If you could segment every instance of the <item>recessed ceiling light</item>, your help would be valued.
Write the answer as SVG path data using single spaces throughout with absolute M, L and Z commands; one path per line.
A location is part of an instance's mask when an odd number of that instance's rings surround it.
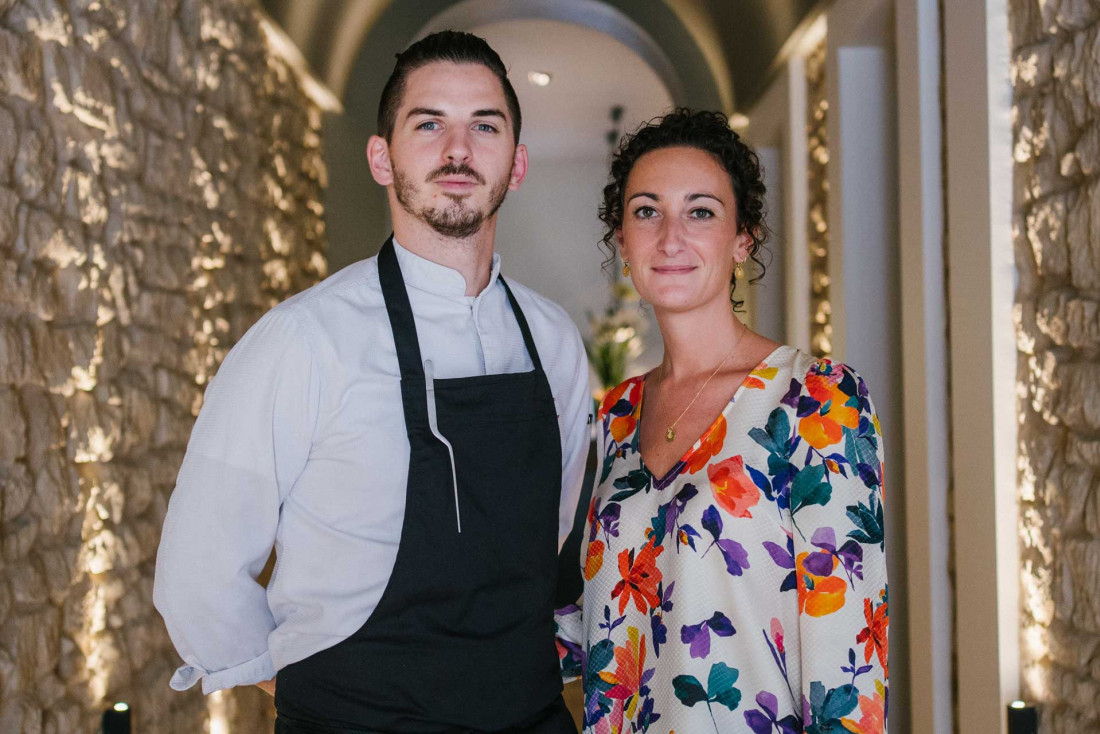
M 740 130 L 748 127 L 750 123 L 750 119 L 745 115 L 741 113 L 733 113 L 728 118 L 730 127 L 735 130 Z
M 544 87 L 548 86 L 553 78 L 549 72 L 539 71 L 529 71 L 527 77 L 528 81 L 532 84 L 537 86 Z

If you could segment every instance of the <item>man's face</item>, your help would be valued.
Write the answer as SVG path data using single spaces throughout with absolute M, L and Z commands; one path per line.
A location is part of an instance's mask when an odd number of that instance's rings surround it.
M 474 234 L 496 213 L 508 190 L 518 188 L 525 172 L 525 151 L 514 144 L 512 125 L 501 84 L 492 71 L 482 65 L 433 62 L 409 74 L 388 147 L 394 194 L 401 208 L 445 237 L 465 238 Z

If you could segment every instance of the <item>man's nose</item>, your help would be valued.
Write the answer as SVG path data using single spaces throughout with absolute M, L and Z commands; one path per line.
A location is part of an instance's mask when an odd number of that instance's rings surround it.
M 443 152 L 446 159 L 450 162 L 466 162 L 470 159 L 471 149 L 468 133 L 465 129 L 451 130 L 446 139 Z

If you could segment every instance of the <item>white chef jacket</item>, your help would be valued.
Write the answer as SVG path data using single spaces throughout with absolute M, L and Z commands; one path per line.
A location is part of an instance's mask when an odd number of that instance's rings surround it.
M 171 687 L 182 691 L 202 679 L 203 693 L 270 679 L 278 669 L 346 640 L 368 620 L 389 580 L 398 549 L 404 512 L 410 450 L 402 407 L 398 361 L 374 257 L 354 264 L 270 310 L 233 347 L 207 389 L 167 511 L 156 565 L 154 601 L 185 664 L 172 676 Z M 494 254 L 490 283 L 478 296 L 466 296 L 463 275 L 412 253 L 393 242 L 412 306 L 423 359 L 432 361 L 436 379 L 528 371 L 534 369 L 499 275 L 500 257 Z M 590 399 L 587 362 L 580 335 L 564 309 L 510 279 L 509 284 L 528 321 L 557 407 L 562 451 L 562 482 L 558 523 L 560 546 L 572 525 L 588 448 Z M 255 581 L 275 544 L 278 561 L 266 591 Z M 500 533 L 524 532 L 523 528 L 501 527 Z

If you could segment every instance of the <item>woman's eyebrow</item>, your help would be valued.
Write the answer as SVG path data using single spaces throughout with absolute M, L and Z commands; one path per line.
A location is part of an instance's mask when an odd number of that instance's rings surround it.
M 657 194 L 649 192 L 637 192 L 629 197 L 627 201 L 633 200 L 634 198 L 645 197 L 653 199 L 655 201 L 660 201 L 660 198 Z
M 714 200 L 718 202 L 724 206 L 724 201 L 719 197 L 715 195 L 707 193 L 694 193 L 687 196 L 686 199 L 688 201 L 694 201 L 700 198 L 709 198 Z

